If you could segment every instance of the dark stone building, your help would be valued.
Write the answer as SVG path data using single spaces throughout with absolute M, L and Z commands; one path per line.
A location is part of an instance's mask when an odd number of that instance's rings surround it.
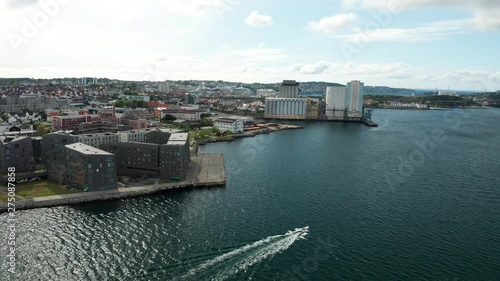
M 31 137 L 2 137 L 0 140 L 0 171 L 6 172 L 9 167 L 15 167 L 16 172 L 27 172 L 34 171 L 36 167 L 33 150 L 33 145 Z
M 66 145 L 78 142 L 78 137 L 67 133 L 61 132 L 57 132 L 48 134 L 42 136 L 41 151 L 42 159 L 42 163 L 46 163 L 46 159 L 48 159 L 49 153 L 56 149 L 57 149 Z
M 38 165 L 42 163 L 42 137 L 32 137 L 32 143 L 34 159 L 36 165 Z
M 166 144 L 169 140 L 171 134 L 181 132 L 180 130 L 166 129 L 162 129 L 156 128 L 158 129 L 153 129 L 152 131 L 145 134 L 144 138 L 144 142 L 147 143 L 162 144 Z
M 126 176 L 136 178 L 144 177 L 146 178 L 175 179 L 184 180 L 187 174 L 188 166 L 190 160 L 189 139 L 188 133 L 172 133 L 167 143 L 163 144 L 130 142 L 124 142 L 112 144 L 103 144 L 99 148 L 116 155 L 117 172 L 119 176 Z M 163 137 L 163 134 L 153 134 L 153 136 Z
M 84 134 L 107 133 L 107 132 L 114 133 L 121 131 L 132 130 L 132 126 L 116 123 L 112 123 L 97 121 L 93 122 L 90 122 L 77 124 L 73 125 L 73 134 L 77 135 Z
M 167 144 L 161 145 L 160 152 L 160 179 L 172 179 L 185 180 L 187 175 L 189 160 L 190 162 L 189 133 L 177 133 L 171 135 L 169 140 Z
M 83 189 L 87 187 L 88 191 L 97 191 L 117 189 L 117 181 L 116 156 L 110 153 L 81 143 L 72 143 L 59 148 L 50 153 L 47 159 L 48 178 L 57 182 L 62 185 L 67 185 L 71 187 Z
M 126 176 L 134 178 L 138 178 L 142 177 L 149 178 L 159 178 L 159 172 L 158 164 L 159 158 L 159 144 L 153 144 L 133 142 L 120 142 L 122 143 L 106 144 L 102 144 L 100 148 L 106 151 L 116 155 L 117 172 L 119 176 Z

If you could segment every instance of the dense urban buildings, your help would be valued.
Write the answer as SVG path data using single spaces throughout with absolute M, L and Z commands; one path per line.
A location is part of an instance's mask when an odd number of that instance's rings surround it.
M 363 107 L 364 83 L 357 81 L 352 81 L 347 83 L 347 87 L 343 86 L 331 86 L 326 88 L 325 99 L 313 97 L 301 98 L 298 97 L 298 89 L 299 83 L 292 80 L 285 80 L 280 87 L 280 93 L 278 98 L 265 98 L 265 118 L 280 119 L 288 119 L 329 120 L 360 120 L 363 116 Z
M 279 90 L 279 97 L 282 98 L 298 98 L 299 94 L 299 83 L 294 80 L 284 80 L 282 84 L 280 85 Z
M 62 185 L 66 185 L 73 188 L 84 189 L 90 191 L 96 191 L 109 190 L 117 188 L 117 179 L 115 155 L 105 151 L 80 143 L 69 144 L 57 149 L 49 154 L 47 161 L 48 178 L 57 182 Z
M 85 123 L 89 122 L 96 121 L 99 116 L 97 115 L 70 115 L 66 116 L 53 116 L 52 119 L 52 126 L 58 129 L 63 129 L 70 130 L 74 127 L 73 126 L 77 125 L 81 123 Z
M 147 95 L 121 95 L 117 98 L 125 100 L 140 101 L 148 102 L 150 101 L 150 97 Z
M 218 128 L 220 132 L 224 133 L 228 131 L 230 131 L 234 133 L 242 133 L 243 131 L 244 124 L 242 120 L 239 119 L 225 118 L 220 117 L 222 118 L 218 118 L 214 121 L 214 125 Z
M 42 96 L 35 94 L 22 94 L 20 95 L 3 96 L 0 100 L 0 112 L 10 113 L 14 113 L 23 110 L 38 111 L 42 111 L 48 109 L 53 109 L 58 107 L 57 98 Z

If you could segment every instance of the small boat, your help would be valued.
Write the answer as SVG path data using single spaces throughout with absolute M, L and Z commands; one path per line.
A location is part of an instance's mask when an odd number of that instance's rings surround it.
M 307 232 L 309 230 L 309 226 L 304 226 L 306 227 L 299 228 L 294 231 L 296 232 Z

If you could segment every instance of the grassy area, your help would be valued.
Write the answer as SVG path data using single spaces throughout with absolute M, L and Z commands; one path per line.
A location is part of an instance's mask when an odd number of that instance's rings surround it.
M 34 197 L 38 197 L 56 195 L 68 194 L 81 192 L 83 192 L 79 190 L 67 189 L 62 187 L 55 182 L 47 180 L 43 180 L 41 181 L 37 181 L 28 183 L 16 184 L 16 194 L 23 197 L 29 196 Z

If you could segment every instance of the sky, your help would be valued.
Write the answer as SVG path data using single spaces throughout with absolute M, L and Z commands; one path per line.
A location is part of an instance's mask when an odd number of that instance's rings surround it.
M 66 77 L 93 77 L 143 81 L 186 80 L 214 80 L 273 83 L 285 80 L 334 82 L 343 84 L 352 80 L 361 80 L 367 85 L 373 85 L 422 89 L 443 89 L 479 91 L 500 90 L 500 0 L 318 0 L 296 1 L 256 0 L 52 0 L 0 0 L 0 77 L 24 77 L 43 78 Z

